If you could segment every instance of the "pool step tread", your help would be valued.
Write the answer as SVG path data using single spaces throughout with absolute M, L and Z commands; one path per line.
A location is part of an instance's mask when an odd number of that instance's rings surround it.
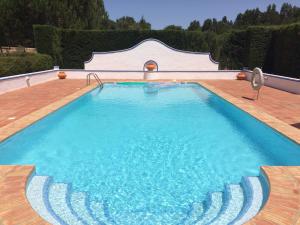
M 99 225 L 100 223 L 94 219 L 88 207 L 88 202 L 86 193 L 82 192 L 72 192 L 70 199 L 71 205 L 73 210 L 78 217 L 86 223 L 90 225 Z
M 51 181 L 50 177 L 46 176 L 33 176 L 30 181 L 27 187 L 26 192 L 26 196 L 32 207 L 41 217 L 50 223 L 54 225 L 60 225 L 63 223 L 52 213 L 50 208 L 48 204 L 47 197 L 48 188 L 49 184 Z
M 248 221 L 256 215 L 259 211 L 262 206 L 263 202 L 263 190 L 262 185 L 259 178 L 257 177 L 243 177 L 242 182 L 242 186 L 244 190 L 244 194 L 246 199 L 244 206 L 239 215 L 231 224 L 232 225 L 241 225 Z
M 184 219 L 180 224 L 184 225 L 188 225 L 193 224 L 200 218 L 204 211 L 204 208 L 203 203 L 196 202 L 192 204 L 188 214 L 186 218 L 184 218 Z
M 223 206 L 220 213 L 210 224 L 213 225 L 229 224 L 230 223 L 238 216 L 244 204 L 244 195 L 242 187 L 240 185 L 230 184 L 231 185 L 226 185 L 225 189 L 224 196 L 225 197 Z
M 46 176 L 39 176 L 35 175 L 31 179 L 27 186 L 26 193 L 28 199 L 34 210 L 44 219 L 54 225 L 116 225 L 115 221 L 109 216 L 104 204 L 94 201 L 89 202 L 87 194 L 83 192 L 70 192 L 70 185 L 62 183 L 52 183 L 50 177 Z M 185 217 L 182 217 L 180 224 L 185 225 L 193 224 L 202 225 L 221 225 L 225 224 L 232 225 L 241 225 L 253 218 L 260 210 L 263 204 L 264 193 L 261 181 L 258 177 L 243 177 L 240 184 L 234 184 L 226 185 L 224 192 L 213 192 L 208 194 L 205 203 L 196 202 L 192 204 L 188 213 Z
M 204 211 L 204 207 L 202 203 L 201 203 L 196 202 L 191 205 L 191 208 L 187 216 L 183 221 L 181 224 L 187 225 L 190 224 L 195 223 L 201 216 Z
M 223 193 L 221 192 L 211 192 L 213 193 L 209 193 L 206 202 L 205 200 L 206 207 L 205 207 L 206 209 L 204 213 L 202 214 L 201 218 L 197 220 L 195 224 L 200 225 L 207 224 L 209 223 L 218 215 L 221 210 L 223 203 Z
M 50 205 L 52 209 L 58 217 L 66 223 L 68 224 L 77 225 L 85 225 L 85 223 L 78 218 L 72 211 L 72 210 L 68 201 L 68 197 L 69 191 L 70 188 L 68 184 L 60 183 L 53 183 L 50 187 L 48 196 Z
M 95 201 L 91 201 L 90 204 L 90 208 L 92 212 L 92 214 L 97 220 L 100 224 L 110 225 L 114 225 L 107 217 L 105 213 L 105 209 L 103 204 Z

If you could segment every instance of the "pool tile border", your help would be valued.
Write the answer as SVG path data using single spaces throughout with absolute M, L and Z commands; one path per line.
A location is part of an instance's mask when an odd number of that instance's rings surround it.
M 296 143 L 300 145 L 300 130 L 290 125 L 283 121 L 278 119 L 264 111 L 257 106 L 254 106 L 248 103 L 222 91 L 219 89 L 212 86 L 208 84 L 203 81 L 199 81 L 196 83 L 198 83 L 205 88 L 219 96 L 232 104 L 246 112 L 262 122 L 266 124 L 277 131 L 283 135 L 287 137 Z
M 300 166 L 264 166 L 260 168 L 268 180 L 269 184 L 269 196 L 266 203 L 257 215 L 243 225 L 293 225 L 300 224 Z
M 27 182 L 32 173 L 35 171 L 34 166 L 5 166 L 1 165 L 0 168 L 0 224 L 3 225 L 28 225 L 26 224 L 35 225 L 50 225 L 33 210 L 30 204 L 27 199 L 26 194 L 26 188 Z

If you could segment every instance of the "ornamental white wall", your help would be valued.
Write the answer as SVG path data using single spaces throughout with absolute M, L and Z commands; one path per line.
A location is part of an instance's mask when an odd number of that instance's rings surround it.
M 143 71 L 144 65 L 147 61 L 152 60 L 156 62 L 158 66 L 158 71 L 214 71 L 218 70 L 218 63 L 212 60 L 209 53 L 193 52 L 182 51 L 170 47 L 158 40 L 154 39 L 147 39 L 129 49 L 111 52 L 94 52 L 91 59 L 85 63 L 85 70 L 108 70 L 131 71 Z

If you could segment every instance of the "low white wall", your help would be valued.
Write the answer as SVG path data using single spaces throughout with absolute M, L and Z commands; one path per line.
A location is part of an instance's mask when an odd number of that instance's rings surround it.
M 282 76 L 265 73 L 264 72 L 265 82 L 265 86 L 267 86 L 281 90 L 296 94 L 300 94 L 300 79 L 285 77 Z M 243 71 L 245 72 L 247 76 L 247 80 L 249 80 L 250 81 L 252 77 L 252 71 L 246 70 L 248 71 Z
M 86 75 L 90 72 L 94 72 L 98 74 L 100 79 L 131 79 L 140 80 L 144 79 L 148 80 L 167 79 L 189 80 L 196 79 L 235 79 L 239 71 L 231 70 L 225 71 L 227 70 L 213 71 L 168 71 L 151 72 L 135 71 L 108 71 L 86 70 L 61 70 L 66 72 L 68 78 L 75 79 L 86 79 Z
M 108 71 L 88 70 L 78 70 L 64 69 L 63 71 L 67 74 L 67 78 L 72 79 L 86 79 L 87 74 L 92 72 L 98 74 L 99 78 L 102 79 L 134 79 L 136 80 L 143 79 L 143 72 L 139 71 Z M 91 77 L 92 79 L 94 78 L 92 77 Z
M 67 79 L 86 79 L 86 75 L 91 72 L 97 73 L 101 79 L 125 79 L 144 80 L 142 79 L 151 80 L 165 79 L 174 80 L 207 80 L 211 79 L 230 80 L 236 79 L 236 74 L 241 71 L 235 70 L 202 71 L 163 71 L 155 72 L 133 71 L 108 71 L 92 70 L 70 69 L 63 69 L 61 70 L 55 69 L 51 70 L 38 72 L 0 78 L 0 94 L 22 88 L 27 87 L 26 77 L 30 77 L 30 86 L 37 84 L 46 82 L 52 80 L 57 79 L 57 73 L 60 71 L 64 71 L 67 75 Z M 265 77 L 265 85 L 271 87 L 296 94 L 300 94 L 300 79 L 290 78 L 264 73 Z M 245 71 L 247 76 L 247 80 L 251 80 L 252 71 Z
M 58 70 L 46 70 L 48 71 L 43 71 L 31 73 L 23 74 L 7 77 L 0 78 L 0 94 L 18 89 L 27 87 L 27 85 L 26 78 L 29 77 L 29 83 L 30 85 L 34 85 L 52 80 L 57 79 L 57 76 Z
M 0 78 L 0 94 L 18 89 L 27 87 L 26 77 L 30 77 L 30 86 L 52 80 L 57 79 L 57 73 L 60 71 L 64 71 L 67 75 L 67 79 L 86 79 L 87 74 L 91 72 L 97 73 L 101 79 L 116 79 L 123 80 L 121 79 L 145 80 L 143 79 L 149 80 L 166 79 L 175 80 L 173 79 L 180 80 L 207 79 L 236 79 L 236 74 L 241 71 L 238 71 L 221 70 L 219 71 L 166 71 L 153 72 L 135 71 L 105 71 L 93 70 L 71 69 L 56 69 L 52 70 L 38 72 L 25 74 L 23 74 L 8 77 Z

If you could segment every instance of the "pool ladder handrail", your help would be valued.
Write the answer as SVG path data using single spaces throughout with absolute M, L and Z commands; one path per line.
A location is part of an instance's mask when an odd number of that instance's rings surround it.
M 91 76 L 93 76 L 97 82 L 98 83 L 98 87 L 101 89 L 103 88 L 103 84 L 99 77 L 96 73 L 90 73 L 88 74 L 87 75 L 86 85 L 88 85 L 86 86 L 90 85 Z

